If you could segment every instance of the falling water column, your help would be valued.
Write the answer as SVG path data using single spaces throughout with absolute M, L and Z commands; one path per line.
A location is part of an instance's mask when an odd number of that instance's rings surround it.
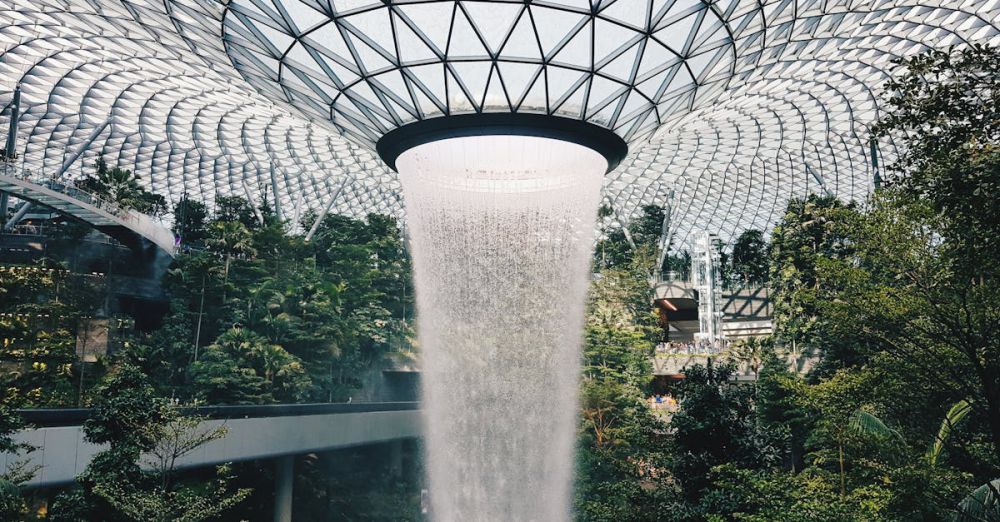
M 581 334 L 595 220 L 601 185 L 609 160 L 588 147 L 556 139 L 520 136 L 468 136 L 425 143 L 403 152 L 396 161 L 403 188 L 414 262 L 419 336 L 422 351 L 427 464 L 435 521 L 560 521 L 569 520 Z

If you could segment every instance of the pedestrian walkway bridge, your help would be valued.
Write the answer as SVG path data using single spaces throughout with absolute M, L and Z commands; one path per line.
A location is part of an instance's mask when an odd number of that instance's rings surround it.
M 64 215 L 86 223 L 133 249 L 145 249 L 151 245 L 171 256 L 175 256 L 175 240 L 172 232 L 150 216 L 131 210 L 123 209 L 114 204 L 75 187 L 69 182 L 44 177 L 26 170 L 0 169 L 0 191 L 25 201 L 51 208 Z
M 419 404 L 414 402 L 391 403 L 320 404 L 249 406 L 223 406 L 191 408 L 189 413 L 207 418 L 199 429 L 210 429 L 223 424 L 229 429 L 226 437 L 208 443 L 180 459 L 177 468 L 195 468 L 216 465 L 227 462 L 268 459 L 420 437 Z M 68 484 L 83 471 L 95 454 L 105 448 L 84 441 L 82 426 L 89 413 L 87 409 L 21 410 L 22 417 L 34 427 L 16 434 L 15 441 L 31 444 L 36 449 L 27 455 L 0 454 L 0 473 L 20 461 L 39 469 L 27 487 L 48 487 Z

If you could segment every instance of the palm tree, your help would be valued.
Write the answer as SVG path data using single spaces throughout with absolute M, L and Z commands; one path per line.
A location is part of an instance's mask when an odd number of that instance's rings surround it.
M 1000 521 L 1000 479 L 995 479 L 980 486 L 959 503 L 957 512 L 953 518 L 953 522 L 995 522 Z
M 240 222 L 230 221 L 212 223 L 206 243 L 210 249 L 224 255 L 223 279 L 223 289 L 222 302 L 226 301 L 226 291 L 231 262 L 235 255 L 253 256 L 256 252 L 253 246 L 253 236 L 249 229 Z
M 960 502 L 951 522 L 1000 522 L 1000 479 L 995 479 L 977 488 Z M 946 444 L 956 426 L 971 412 L 972 404 L 967 400 L 961 400 L 951 406 L 943 419 L 933 442 L 925 453 L 925 459 L 932 468 L 936 466 Z M 905 442 L 899 432 L 888 427 L 875 415 L 860 409 L 851 414 L 848 425 L 851 430 L 859 434 L 897 443 L 905 446 Z M 841 480 L 843 485 L 843 452 L 841 451 L 840 463 L 841 469 Z
M 141 212 L 153 215 L 159 215 L 166 211 L 166 200 L 161 196 L 148 191 L 139 184 L 139 177 L 130 170 L 114 167 L 109 167 L 102 157 L 95 164 L 96 174 L 77 182 L 76 186 L 114 203 L 124 210 L 134 209 Z

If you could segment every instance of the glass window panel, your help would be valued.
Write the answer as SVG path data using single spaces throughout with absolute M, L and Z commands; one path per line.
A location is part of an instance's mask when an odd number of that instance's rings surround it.
M 327 15 L 318 11 L 299 0 L 284 0 L 277 3 L 284 7 L 285 11 L 289 16 L 295 27 L 301 32 L 327 20 Z
M 601 73 L 624 82 L 629 82 L 637 60 L 641 45 L 637 43 L 599 69 Z
M 535 31 L 531 21 L 528 11 L 523 11 L 512 32 L 510 37 L 504 46 L 500 55 L 503 57 L 522 58 L 540 61 L 542 57 Z
M 495 68 L 491 75 L 486 89 L 485 98 L 481 106 L 485 109 L 506 111 L 510 111 L 510 106 L 507 101 L 507 97 L 504 91 L 498 73 Z
M 477 108 L 482 100 L 489 76 L 492 70 L 492 66 L 491 62 L 483 61 L 475 61 L 471 62 L 452 62 L 450 65 L 469 92 Z
M 592 34 L 592 22 L 588 21 L 575 32 L 568 35 L 569 41 L 564 44 L 552 58 L 552 61 L 568 65 L 590 69 L 593 63 Z
M 634 29 L 640 31 L 645 29 L 647 21 L 649 2 L 647 1 L 618 0 L 600 11 L 600 16 L 608 18 L 628 25 Z
M 329 55 L 337 56 L 346 61 L 353 62 L 354 60 L 350 50 L 346 43 L 339 27 L 335 23 L 331 22 L 318 28 L 305 37 L 304 41 L 314 48 Z
M 546 73 L 543 71 L 534 81 L 526 93 L 522 97 L 518 109 L 520 111 L 543 112 L 548 112 L 550 104 L 546 98 Z
M 379 3 L 371 0 L 330 0 L 330 3 L 335 13 L 343 13 L 375 5 Z
M 626 46 L 637 36 L 635 32 L 614 23 L 598 18 L 594 23 L 594 59 L 595 63 L 601 63 L 622 48 Z
M 452 29 L 451 38 L 448 45 L 448 56 L 452 58 L 459 57 L 473 57 L 488 58 L 490 54 L 482 42 L 466 16 L 460 9 L 455 14 Z
M 446 97 L 445 92 L 444 67 L 440 64 L 417 66 L 407 68 L 407 71 L 427 89 L 438 100 L 444 104 Z
M 362 70 L 368 73 L 373 73 L 393 67 L 393 64 L 377 50 L 369 45 L 361 38 L 351 35 L 350 40 L 360 59 L 360 63 Z
M 413 22 L 414 29 L 428 38 L 442 54 L 446 49 L 451 26 L 452 14 L 455 8 L 455 1 L 437 1 L 412 5 L 401 5 L 395 8 Z
M 395 25 L 398 42 L 400 60 L 404 63 L 411 63 L 426 60 L 436 59 L 437 55 L 401 18 L 397 17 Z
M 541 67 L 537 65 L 500 61 L 497 65 L 505 87 L 511 98 L 512 102 L 516 104 L 526 92 L 531 83 L 540 71 Z M 545 108 L 544 100 L 540 107 Z
M 581 26 L 589 17 L 575 13 L 532 5 L 530 9 L 542 48 L 544 54 L 549 57 L 555 48 L 576 30 L 577 26 Z
M 584 79 L 587 75 L 580 72 L 553 66 L 548 66 L 546 70 L 550 102 L 554 102 L 562 98 L 578 85 L 581 79 Z
M 344 22 L 351 25 L 354 29 L 352 37 L 352 41 L 367 40 L 373 42 L 368 44 L 389 54 L 395 55 L 395 42 L 387 9 L 376 9 L 342 18 Z
M 465 1 L 461 3 L 464 9 L 485 40 L 490 50 L 495 53 L 499 51 L 500 47 L 511 28 L 523 8 L 523 4 L 496 2 Z
M 699 13 L 695 12 L 687 16 L 668 25 L 660 26 L 653 35 L 656 38 L 675 53 L 683 55 L 685 50 L 685 46 L 690 37 L 691 33 L 695 26 L 701 18 Z
M 473 112 L 477 106 L 469 98 L 460 82 L 456 79 L 452 71 L 446 68 L 446 82 L 448 89 L 448 107 L 451 113 L 458 113 Z
M 569 93 L 563 94 L 560 98 L 553 101 L 555 114 L 566 116 L 573 118 L 580 118 L 584 111 L 584 103 L 587 91 L 587 81 L 582 81 Z

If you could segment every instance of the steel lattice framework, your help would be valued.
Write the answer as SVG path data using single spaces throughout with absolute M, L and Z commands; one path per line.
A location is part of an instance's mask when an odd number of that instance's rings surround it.
M 779 218 L 789 197 L 815 192 L 860 200 L 873 186 L 868 127 L 878 116 L 880 90 L 897 58 L 927 50 L 975 42 L 999 45 L 997 0 L 936 1 L 736 0 L 544 0 L 505 2 L 474 0 L 397 1 L 325 0 L 0 0 L 0 105 L 7 106 L 18 82 L 23 92 L 19 148 L 25 167 L 56 173 L 68 155 L 109 120 L 82 160 L 65 175 L 75 176 L 99 154 L 111 162 L 136 170 L 151 187 L 175 200 L 185 193 L 211 202 L 216 195 L 277 193 L 286 217 L 332 203 L 337 211 L 357 215 L 372 211 L 402 214 L 397 178 L 369 149 L 380 136 L 409 122 L 444 115 L 480 112 L 533 112 L 576 118 L 613 130 L 631 144 L 631 156 L 606 178 L 605 195 L 624 222 L 646 204 L 669 205 L 676 243 L 686 243 L 692 230 L 715 232 L 725 241 L 746 228 L 767 229 Z M 894 144 L 883 140 L 879 149 L 886 160 L 894 157 Z

